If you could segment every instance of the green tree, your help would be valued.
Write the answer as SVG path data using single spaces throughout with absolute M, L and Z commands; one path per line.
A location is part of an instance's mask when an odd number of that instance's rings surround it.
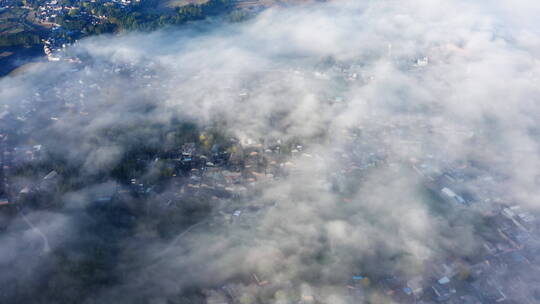
M 79 14 L 79 10 L 74 8 L 73 8 L 69 10 L 68 14 L 70 17 L 74 17 L 77 16 L 78 12 Z

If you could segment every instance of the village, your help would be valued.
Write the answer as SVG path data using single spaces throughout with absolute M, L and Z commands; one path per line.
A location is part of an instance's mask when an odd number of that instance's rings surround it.
M 505 174 L 476 160 L 462 159 L 452 160 L 444 151 L 433 148 L 426 139 L 435 134 L 459 133 L 474 142 L 474 129 L 445 130 L 411 117 L 389 122 L 381 120 L 375 113 L 353 128 L 340 130 L 339 140 L 330 151 L 317 151 L 317 146 L 299 139 L 237 137 L 220 134 L 211 128 L 192 129 L 190 139 L 149 153 L 136 154 L 129 162 L 141 170 L 128 169 L 114 178 L 96 179 L 90 195 L 91 205 L 111 205 L 120 200 L 135 199 L 154 202 L 145 206 L 147 213 L 166 214 L 179 207 L 187 200 L 208 202 L 212 208 L 208 219 L 189 227 L 185 232 L 196 234 L 199 227 L 219 229 L 254 229 L 261 217 L 275 206 L 275 202 L 256 203 L 252 198 L 261 190 L 276 182 L 285 181 L 315 163 L 332 163 L 331 169 L 320 172 L 329 190 L 345 205 L 355 199 L 350 192 L 373 170 L 406 170 L 441 207 L 467 214 L 475 212 L 480 213 L 489 230 L 483 238 L 482 251 L 471 257 L 449 255 L 424 262 L 424 272 L 412 277 L 397 273 L 365 273 L 360 269 L 351 269 L 350 280 L 342 282 L 341 293 L 353 303 L 369 302 L 376 293 L 400 303 L 537 303 L 538 295 L 529 293 L 531 277 L 538 275 L 540 263 L 540 222 L 534 214 L 521 205 L 500 186 L 505 180 Z M 54 204 L 25 205 L 29 197 L 40 197 L 38 203 L 61 195 L 67 177 L 57 168 L 51 167 L 35 176 L 19 177 L 21 170 L 46 160 L 48 150 L 53 148 L 32 135 L 39 130 L 73 116 L 85 120 L 101 109 L 90 103 L 92 97 L 102 91 L 106 84 L 90 77 L 83 79 L 68 77 L 70 85 L 63 88 L 45 85 L 28 94 L 28 98 L 10 107 L 6 105 L 0 114 L 0 183 L 0 211 L 15 214 L 22 214 L 33 209 L 60 208 Z M 239 303 L 244 286 L 254 286 L 262 290 L 291 290 L 290 282 L 273 282 L 262 273 L 254 273 L 241 280 L 226 282 L 219 288 L 206 290 L 209 304 Z M 151 60 L 144 64 L 116 63 L 102 67 L 99 79 L 121 75 L 143 84 L 149 90 L 159 90 L 168 85 L 174 85 L 176 78 L 164 83 L 157 72 L 160 64 Z M 327 70 L 310 72 L 287 69 L 279 73 L 324 79 L 338 77 L 346 83 L 355 82 L 369 83 L 374 76 L 363 74 L 359 65 L 336 64 Z M 297 303 L 320 303 L 321 296 L 315 287 L 308 293 L 297 295 Z M 427 57 L 421 57 L 405 67 L 412 70 L 424 68 L 428 63 Z M 324 96 L 328 103 L 338 105 L 347 102 L 343 96 L 336 94 Z M 249 88 L 231 92 L 232 98 L 244 99 L 249 97 Z M 418 157 L 417 149 L 421 143 L 424 150 L 439 152 Z M 73 65 L 73 72 L 79 71 L 83 67 Z M 47 102 L 46 112 L 38 106 Z
M 452 256 L 442 260 L 425 261 L 427 272 L 412 278 L 402 277 L 398 274 L 378 274 L 376 279 L 360 271 L 352 276 L 349 282 L 343 282 L 343 292 L 352 302 L 363 303 L 375 289 L 398 303 L 536 303 L 526 290 L 531 272 L 536 273 L 540 262 L 537 255 L 540 251 L 539 222 L 535 216 L 518 205 L 512 204 L 512 199 L 499 192 L 496 185 L 497 177 L 470 164 L 451 164 L 441 167 L 436 157 L 399 164 L 395 162 L 391 152 L 378 143 L 375 150 L 369 150 L 369 146 L 354 148 L 355 141 L 360 137 L 357 132 L 350 132 L 349 150 L 335 150 L 340 167 L 330 174 L 331 189 L 340 193 L 350 177 L 379 166 L 409 166 L 422 179 L 426 189 L 438 195 L 440 204 L 446 204 L 453 208 L 466 210 L 480 205 L 494 237 L 484 240 L 484 251 L 470 260 Z M 237 202 L 246 201 L 261 187 L 276 180 L 285 179 L 296 170 L 296 161 L 322 159 L 316 152 L 305 148 L 301 143 L 286 144 L 278 139 L 261 142 L 250 139 L 241 140 L 230 138 L 225 147 L 215 143 L 208 150 L 190 141 L 159 158 L 140 160 L 148 165 L 163 163 L 169 172 L 173 191 L 156 192 L 155 185 L 145 183 L 144 179 L 134 176 L 127 183 L 107 182 L 93 195 L 95 204 L 111 204 L 122 195 L 148 198 L 153 197 L 160 205 L 151 207 L 166 210 L 174 209 L 186 197 L 197 200 L 213 202 L 211 224 L 225 227 L 239 225 L 248 229 L 257 224 L 257 217 L 264 216 L 265 208 L 273 208 L 272 204 L 262 205 L 241 204 Z M 26 209 L 18 203 L 24 196 L 54 191 L 60 177 L 56 171 L 51 171 L 35 182 L 11 188 L 10 173 L 12 168 L 24 163 L 40 160 L 44 148 L 40 145 L 9 147 L 6 143 L 6 134 L 2 134 L 2 165 L 1 176 L 3 196 L 0 200 L 0 208 Z M 267 282 L 262 274 L 253 274 L 251 280 L 227 283 L 220 289 L 208 291 L 208 304 L 237 303 L 242 289 L 236 285 L 254 285 L 262 289 L 287 289 L 286 282 Z M 317 290 L 310 294 L 302 295 L 298 303 L 318 303 Z M 476 193 L 466 189 L 468 183 L 481 183 Z M 199 136 L 200 142 L 204 144 L 208 135 L 203 132 Z
M 24 22 L 32 24 L 40 29 L 44 53 L 49 61 L 53 61 L 66 60 L 71 61 L 75 59 L 64 51 L 67 47 L 83 37 L 97 33 L 110 31 L 112 27 L 108 23 L 108 17 L 98 13 L 93 7 L 98 4 L 107 7 L 113 7 L 118 10 L 128 12 L 131 10 L 131 1 L 127 0 L 121 1 L 114 0 L 101 3 L 95 1 L 89 2 L 65 1 L 52 0 L 40 1 L 23 1 L 22 7 L 19 1 L 5 0 L 0 3 L 1 10 L 6 12 L 24 10 L 28 12 Z

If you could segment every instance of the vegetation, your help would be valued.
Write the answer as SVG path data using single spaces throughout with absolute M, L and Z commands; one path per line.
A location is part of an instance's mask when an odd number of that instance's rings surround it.
M 0 47 L 25 46 L 30 46 L 40 44 L 40 37 L 37 33 L 29 32 L 20 32 L 18 33 L 8 34 L 4 34 L 0 35 Z
M 233 23 L 246 21 L 247 20 L 254 16 L 248 12 L 244 10 L 237 9 L 230 12 L 227 18 L 228 21 Z
M 11 8 L 13 9 L 5 10 L 0 12 L 0 47 L 26 46 L 26 47 L 39 44 L 41 40 L 39 28 L 26 20 L 29 11 L 19 8 Z
M 110 22 L 115 24 L 119 30 L 154 30 L 167 25 L 177 25 L 192 21 L 201 20 L 209 16 L 213 16 L 226 11 L 229 7 L 229 0 L 211 0 L 203 4 L 192 4 L 181 7 L 177 9 L 175 14 L 167 14 L 145 13 L 145 6 L 137 6 L 131 11 L 127 11 L 117 7 L 97 5 L 91 9 L 98 15 L 108 16 Z
M 156 4 L 151 1 L 132 5 L 128 8 L 96 2 L 85 2 L 80 9 L 71 9 L 67 14 L 57 17 L 55 21 L 71 34 L 65 37 L 68 41 L 74 40 L 83 36 L 117 32 L 124 30 L 151 31 L 169 25 L 179 25 L 187 22 L 205 19 L 210 16 L 214 16 L 228 11 L 230 7 L 230 0 L 211 0 L 202 4 L 191 4 L 177 8 L 173 13 L 158 13 L 153 9 Z M 29 46 L 42 43 L 39 32 L 34 27 L 26 24 L 24 12 L 14 8 L 10 12 L 9 20 L 16 20 L 21 25 L 19 30 L 15 31 L 4 24 L 0 29 L 0 47 L 23 46 Z M 101 23 L 94 24 L 88 19 L 80 16 L 81 10 L 87 10 L 95 15 L 106 17 Z M 40 1 L 32 0 L 24 0 L 21 4 L 37 9 Z M 73 6 L 80 5 L 79 1 L 69 0 L 61 0 L 60 4 Z M 242 13 L 231 15 L 231 21 L 239 21 L 246 17 Z
M 152 7 L 147 7 L 152 4 L 137 4 L 128 9 L 111 5 L 105 5 L 98 3 L 85 3 L 85 8 L 92 12 L 92 14 L 106 17 L 108 21 L 101 25 L 92 26 L 83 22 L 78 22 L 75 13 L 62 18 L 59 23 L 64 26 L 69 30 L 79 30 L 87 34 L 97 34 L 122 30 L 141 30 L 143 31 L 154 30 L 167 25 L 179 25 L 190 21 L 201 20 L 209 16 L 213 16 L 228 10 L 230 0 L 211 0 L 203 4 L 192 4 L 178 8 L 173 14 L 152 13 Z

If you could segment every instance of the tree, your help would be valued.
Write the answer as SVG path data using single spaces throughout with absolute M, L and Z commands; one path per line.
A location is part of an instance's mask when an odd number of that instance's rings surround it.
M 77 16 L 78 12 L 79 14 L 79 10 L 74 8 L 73 8 L 69 10 L 68 14 L 70 17 L 74 17 Z
M 464 281 L 470 278 L 470 270 L 468 268 L 464 267 L 459 271 L 459 279 Z

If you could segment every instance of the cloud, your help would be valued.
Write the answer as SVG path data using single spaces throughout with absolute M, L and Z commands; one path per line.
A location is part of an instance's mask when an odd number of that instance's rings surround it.
M 151 220 L 139 219 L 132 231 L 115 246 L 117 263 L 109 269 L 117 280 L 86 297 L 87 303 L 105 303 L 120 296 L 127 303 L 175 300 L 190 288 L 215 289 L 234 281 L 245 302 L 281 303 L 312 295 L 326 303 L 352 303 L 344 288 L 352 275 L 367 275 L 375 280 L 392 274 L 408 278 L 431 272 L 429 263 L 453 257 L 470 257 L 481 252 L 482 237 L 477 232 L 482 212 L 496 200 L 538 208 L 538 117 L 540 33 L 535 30 L 537 5 L 521 1 L 436 3 L 418 0 L 405 3 L 394 1 L 346 1 L 268 10 L 245 23 L 232 25 L 213 22 L 198 27 L 88 38 L 69 48 L 83 60 L 82 64 L 45 63 L 20 76 L 1 79 L 2 101 L 14 116 L 27 115 L 27 134 L 80 168 L 82 179 L 93 179 L 122 162 L 123 156 L 139 147 L 160 147 L 179 121 L 193 123 L 202 130 L 214 128 L 239 139 L 297 141 L 303 150 L 283 160 L 289 174 L 253 186 L 254 195 L 226 202 L 232 208 L 261 210 L 234 217 L 222 205 L 212 205 L 210 215 L 202 225 L 179 232 L 176 239 L 160 239 Z M 429 164 L 429 169 L 440 172 L 460 165 L 469 174 L 466 191 L 491 193 L 466 209 L 451 208 L 428 194 L 412 165 Z M 62 198 L 68 202 L 87 199 L 89 184 Z M 138 202 L 151 209 L 164 202 L 130 200 L 130 209 Z M 271 288 L 261 288 L 256 281 L 270 281 Z M 193 297 L 201 301 L 210 296 L 195 292 Z M 23 249 L 9 245 L 11 256 Z M 189 216 L 177 225 L 188 228 Z M 172 185 L 162 192 L 178 192 Z

